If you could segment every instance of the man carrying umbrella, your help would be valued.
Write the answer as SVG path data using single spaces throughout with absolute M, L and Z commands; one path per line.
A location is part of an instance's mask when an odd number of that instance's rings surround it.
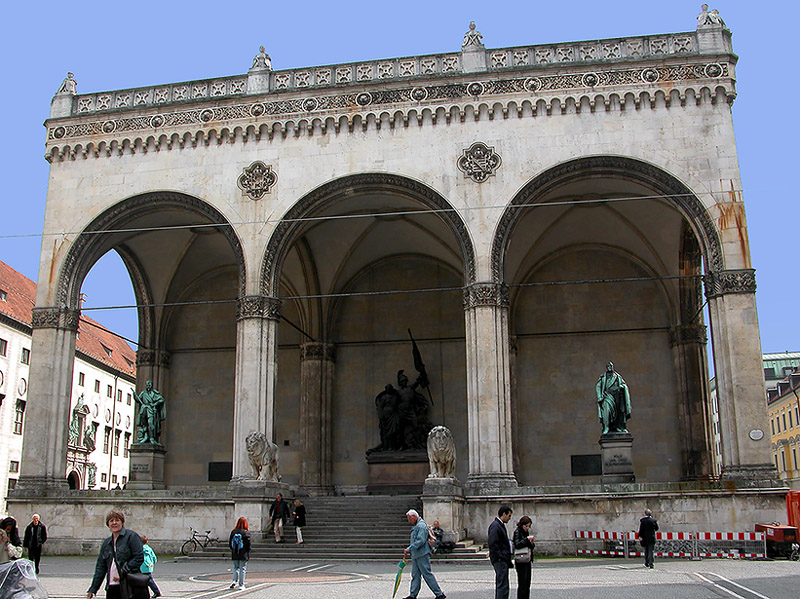
M 435 595 L 435 599 L 445 599 L 445 595 L 439 586 L 431 570 L 430 563 L 430 556 L 431 548 L 428 542 L 429 538 L 428 527 L 416 510 L 411 509 L 406 514 L 407 520 L 413 527 L 410 538 L 410 544 L 404 551 L 404 558 L 412 557 L 412 577 L 409 596 L 404 599 L 416 599 L 421 587 L 421 577 L 425 580 L 426 584 Z

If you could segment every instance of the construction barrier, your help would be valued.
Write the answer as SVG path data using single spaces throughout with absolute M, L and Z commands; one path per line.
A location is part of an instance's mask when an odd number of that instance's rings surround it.
M 696 533 L 674 532 L 656 532 L 655 557 L 701 558 L 706 557 L 741 558 L 766 558 L 766 539 L 763 532 L 700 532 Z M 595 555 L 631 558 L 644 556 L 636 532 L 583 531 L 574 531 L 577 555 Z

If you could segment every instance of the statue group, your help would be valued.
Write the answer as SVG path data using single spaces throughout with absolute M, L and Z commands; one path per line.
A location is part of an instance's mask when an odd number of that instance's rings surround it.
M 621 375 L 614 370 L 613 362 L 607 362 L 606 372 L 601 375 L 597 382 L 595 387 L 597 402 L 598 415 L 601 425 L 603 435 L 618 433 L 627 433 L 627 421 L 631 415 L 631 406 L 629 389 Z
M 382 392 L 377 395 L 375 401 L 379 420 L 380 444 L 366 452 L 368 454 L 378 451 L 401 451 L 426 449 L 427 436 L 432 427 L 429 417 L 430 403 L 417 389 L 425 382 L 421 373 L 411 385 L 403 369 L 397 372 L 397 389 L 391 384 L 387 384 Z
M 161 424 L 166 416 L 165 398 L 158 391 L 154 389 L 152 381 L 147 381 L 145 390 L 138 395 L 134 395 L 139 408 L 137 421 L 138 429 L 136 442 L 140 444 L 160 444 Z

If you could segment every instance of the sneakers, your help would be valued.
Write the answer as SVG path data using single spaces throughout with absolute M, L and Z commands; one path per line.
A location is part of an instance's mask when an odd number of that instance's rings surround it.
M 231 589 L 235 589 L 237 585 L 235 584 L 237 583 L 231 583 L 229 587 Z
M 446 599 L 446 595 L 443 593 L 440 595 L 438 595 L 434 598 L 437 599 Z
M 238 589 L 241 590 L 246 588 L 245 584 L 240 584 L 242 585 L 239 585 Z

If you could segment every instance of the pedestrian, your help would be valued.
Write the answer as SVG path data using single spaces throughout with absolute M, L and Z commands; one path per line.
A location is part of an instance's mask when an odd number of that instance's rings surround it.
M 47 539 L 47 533 L 46 526 L 41 522 L 39 514 L 33 514 L 31 522 L 27 526 L 24 534 L 23 547 L 28 551 L 28 558 L 34 562 L 36 575 L 39 575 L 42 547 Z
M 407 521 L 413 525 L 410 537 L 410 545 L 404 549 L 404 560 L 411 556 L 412 562 L 412 576 L 410 588 L 410 594 L 404 599 L 415 599 L 421 588 L 421 579 L 424 579 L 427 585 L 434 594 L 436 599 L 445 599 L 445 595 L 440 588 L 436 579 L 431 570 L 430 559 L 431 547 L 429 543 L 429 534 L 427 525 L 416 510 L 412 509 L 406 513 Z
M 239 517 L 234 528 L 229 535 L 229 546 L 231 549 L 231 558 L 233 562 L 233 579 L 230 588 L 244 589 L 247 564 L 251 547 L 251 536 L 249 532 L 249 525 L 247 519 L 243 517 Z
M 293 517 L 297 540 L 296 544 L 303 544 L 304 542 L 302 534 L 302 528 L 306 526 L 306 509 L 303 503 L 298 498 L 294 498 L 294 508 Z
M 275 543 L 284 543 L 284 526 L 289 516 L 289 509 L 288 504 L 284 501 L 281 493 L 278 493 L 270 507 L 269 514 L 275 537 Z
M 656 533 L 659 527 L 656 519 L 652 517 L 652 511 L 649 509 L 645 509 L 644 516 L 640 521 L 640 525 L 638 535 L 645 554 L 645 560 L 644 565 L 649 568 L 654 569 L 654 548 L 656 540 Z
M 517 599 L 530 599 L 530 594 L 531 575 L 532 565 L 532 553 L 535 546 L 535 537 L 529 533 L 532 523 L 531 517 L 523 516 L 518 522 L 512 538 L 515 551 L 514 556 L 514 563 L 517 574 L 518 586 Z
M 122 599 L 121 576 L 129 572 L 134 573 L 139 571 L 144 559 L 141 539 L 138 534 L 124 527 L 125 518 L 123 512 L 113 509 L 106 514 L 106 524 L 111 532 L 111 536 L 107 537 L 101 545 L 95 567 L 93 579 L 87 593 L 87 599 L 92 599 L 104 581 L 107 599 Z
M 512 565 L 510 544 L 507 533 L 506 526 L 512 516 L 512 508 L 507 505 L 501 505 L 498 511 L 498 515 L 490 525 L 488 529 L 488 544 L 490 561 L 495 571 L 495 599 L 509 599 L 509 570 Z
M 157 557 L 154 551 L 148 542 L 148 537 L 145 535 L 140 535 L 143 546 L 143 563 L 140 567 L 141 572 L 149 575 L 147 585 L 153 592 L 152 599 L 154 599 L 161 596 L 161 593 L 153 578 L 153 573 L 155 565 L 157 561 Z
M 20 558 L 23 553 L 23 544 L 20 538 L 16 520 L 12 517 L 7 517 L 0 522 L 0 527 L 5 533 L 7 537 L 6 550 L 10 559 L 12 560 Z

